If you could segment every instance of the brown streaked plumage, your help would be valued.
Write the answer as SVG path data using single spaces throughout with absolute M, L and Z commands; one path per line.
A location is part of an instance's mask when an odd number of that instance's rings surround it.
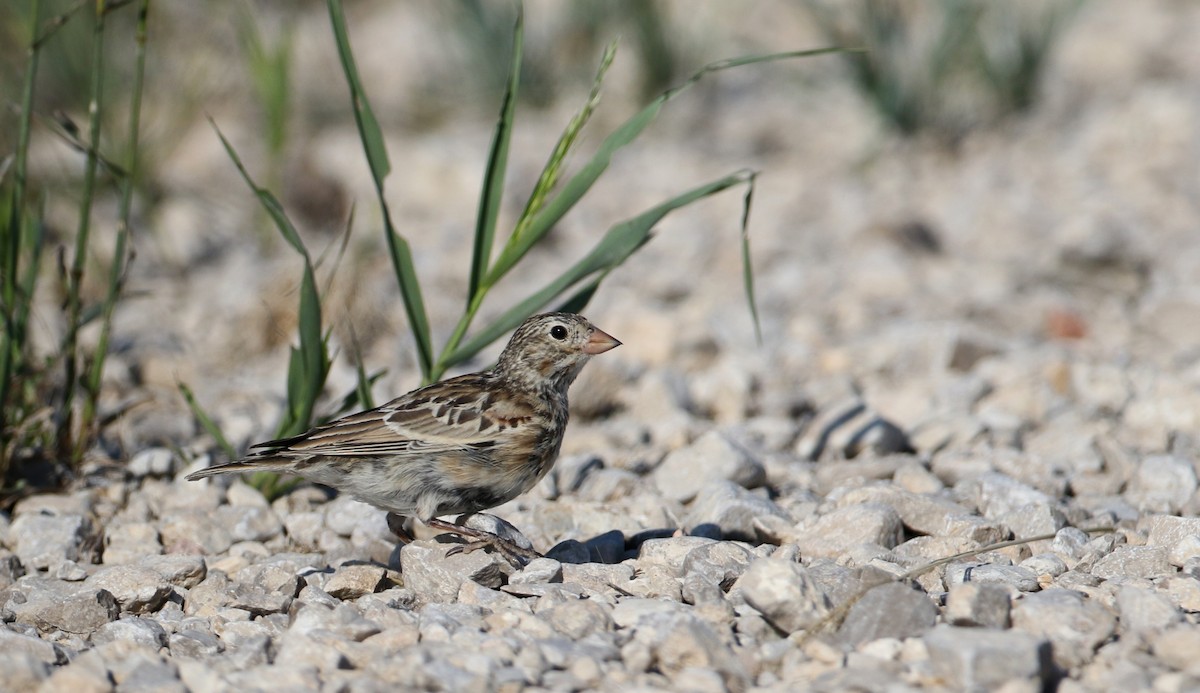
M 264 471 L 291 473 L 331 487 L 384 510 L 492 543 L 491 539 L 435 519 L 442 516 L 476 512 L 500 505 L 528 491 L 550 470 L 558 454 L 568 419 L 567 390 L 591 356 L 616 348 L 621 343 L 577 314 L 549 313 L 530 317 L 517 328 L 493 369 L 448 379 L 413 391 L 376 408 L 347 416 L 291 438 L 256 444 L 261 450 L 240 460 L 203 469 L 187 476 L 188 481 L 224 473 Z

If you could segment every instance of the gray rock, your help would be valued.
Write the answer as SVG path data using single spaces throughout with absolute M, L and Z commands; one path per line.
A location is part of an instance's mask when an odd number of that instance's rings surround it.
M 12 515 L 14 519 L 24 515 L 62 516 L 76 515 L 86 517 L 91 516 L 94 510 L 96 497 L 87 491 L 77 491 L 69 494 L 47 493 L 30 495 L 19 500 L 12 509 Z
M 1044 535 L 1054 535 L 1067 524 L 1067 520 L 1062 511 L 1050 504 L 1030 504 L 1009 512 L 999 518 L 1000 522 L 1009 528 L 1015 538 L 1024 539 Z M 1037 542 L 1032 550 L 1043 550 L 1048 543 Z
M 421 641 L 449 642 L 454 634 L 460 632 L 478 632 L 482 630 L 483 620 L 483 610 L 477 606 L 458 604 L 428 603 L 420 610 L 418 624 Z
M 983 627 L 999 630 L 1007 629 L 1010 624 L 1011 598 L 1009 589 L 1001 585 L 975 582 L 969 582 L 956 585 L 950 589 L 947 595 L 944 620 L 952 625 L 961 626 Z
M 1147 534 L 1146 546 L 1172 548 L 1188 536 L 1200 536 L 1200 517 L 1181 517 L 1173 515 L 1153 514 L 1144 516 L 1138 521 L 1137 529 Z
M 760 613 L 771 623 L 784 632 L 791 633 L 811 626 L 827 615 L 831 607 L 830 602 L 804 567 L 790 561 L 768 558 L 760 558 L 752 563 L 733 588 L 739 589 L 746 602 Z
M 306 604 L 293 612 L 289 631 L 312 634 L 318 632 L 330 634 L 347 641 L 360 642 L 382 631 L 380 625 L 364 617 L 352 604 L 342 603 L 333 608 L 315 604 Z
M 683 536 L 649 539 L 641 543 L 638 558 L 639 565 L 658 565 L 676 577 L 681 577 L 684 573 L 684 560 L 692 551 L 703 546 L 717 543 L 712 539 L 704 537 Z
M 1138 509 L 1144 511 L 1166 513 L 1178 513 L 1191 498 L 1198 486 L 1196 471 L 1190 461 L 1179 457 L 1161 455 L 1147 457 L 1139 464 L 1126 494 Z
M 256 586 L 235 582 L 232 586 L 231 597 L 227 604 L 228 607 L 247 611 L 256 616 L 287 612 L 293 600 L 293 596 L 286 592 L 272 592 L 266 591 Z
M 1187 535 L 1173 545 L 1169 547 L 1168 559 L 1171 565 L 1181 567 L 1196 559 L 1200 559 L 1200 536 L 1196 535 Z
M 838 499 L 839 506 L 845 507 L 870 503 L 886 505 L 896 511 L 904 525 L 917 534 L 938 536 L 949 534 L 953 519 L 972 515 L 969 509 L 946 498 L 918 494 L 889 485 L 883 486 L 869 486 L 851 490 Z
M 679 579 L 666 569 L 657 565 L 648 565 L 644 567 L 639 566 L 633 574 L 633 578 L 622 585 L 625 591 L 637 597 L 650 598 L 665 598 L 674 601 L 681 601 L 680 584 Z
M 157 555 L 144 557 L 138 561 L 138 566 L 155 572 L 170 584 L 189 589 L 203 581 L 207 573 L 207 565 L 203 557 L 190 555 Z
M 282 522 L 270 507 L 238 505 L 225 505 L 218 508 L 213 515 L 213 521 L 227 530 L 233 542 L 250 541 L 267 541 L 281 534 L 283 530 Z
M 1180 576 L 1170 577 L 1164 582 L 1169 596 L 1178 609 L 1188 612 L 1200 612 L 1200 580 L 1192 576 Z
M 220 571 L 212 571 L 207 573 L 204 580 L 189 590 L 184 601 L 184 612 L 190 616 L 211 617 L 219 610 L 230 605 L 233 600 L 233 592 L 234 588 L 226 574 Z
M 52 515 L 37 513 L 24 513 L 16 517 L 8 531 L 14 539 L 14 551 L 26 569 L 44 570 L 64 561 L 91 562 L 86 548 L 95 542 L 96 537 L 92 522 L 82 515 Z
M 155 650 L 168 644 L 168 635 L 162 625 L 151 619 L 139 617 L 128 617 L 105 624 L 93 633 L 91 640 L 97 646 L 117 641 L 135 643 Z
M 1200 630 L 1189 624 L 1174 626 L 1154 636 L 1151 642 L 1151 652 L 1165 665 L 1178 671 L 1197 672 L 1197 654 L 1200 650 Z
M 800 531 L 796 541 L 803 555 L 815 557 L 836 557 L 851 547 L 860 544 L 873 544 L 889 549 L 898 545 L 902 537 L 903 529 L 900 517 L 891 506 L 873 503 L 843 507 L 818 518 L 815 522 L 805 527 Z
M 285 532 L 293 545 L 310 549 L 318 547 L 321 543 L 322 532 L 329 531 L 325 523 L 325 516 L 322 512 L 309 511 L 286 514 L 283 518 Z
M 1105 579 L 1111 579 L 1119 577 L 1158 578 L 1174 573 L 1174 568 L 1169 564 L 1167 548 L 1158 546 L 1125 546 L 1119 546 L 1096 562 L 1091 571 L 1093 575 Z
M 1025 682 L 1033 684 L 1032 690 L 1050 690 L 1054 672 L 1050 644 L 1046 639 L 1015 631 L 999 631 L 939 625 L 928 634 L 925 639 L 934 673 L 954 690 L 969 691 L 1008 690 L 1024 690 L 1021 686 L 1011 688 L 1011 682 Z
M 211 633 L 198 630 L 186 630 L 171 634 L 168 641 L 171 654 L 177 657 L 200 658 L 218 654 L 221 650 L 221 644 L 217 637 Z
M 779 517 L 787 520 L 791 519 L 786 512 L 771 500 L 747 490 L 732 482 L 726 481 L 709 482 L 700 488 L 685 520 L 686 525 L 693 528 L 707 523 L 719 527 L 724 538 L 742 541 L 756 541 L 755 519 L 767 515 Z
M 1057 577 L 1067 571 L 1067 566 L 1065 562 L 1055 554 L 1051 553 L 1044 553 L 1035 555 L 1021 562 L 1019 566 L 1030 570 L 1038 576 L 1040 581 L 1043 576 Z
M 231 531 L 213 517 L 210 511 L 194 509 L 176 511 L 163 517 L 159 527 L 162 544 L 166 552 L 172 554 L 215 555 L 227 552 L 234 541 Z
M 176 458 L 174 452 L 167 448 L 156 447 L 145 449 L 135 454 L 126 465 L 126 469 L 134 478 L 142 478 L 147 476 L 166 477 L 172 474 Z
M 63 561 L 56 566 L 53 572 L 54 577 L 65 582 L 81 582 L 88 577 L 88 571 L 78 564 L 73 561 Z
M 554 630 L 573 641 L 579 641 L 595 633 L 608 633 L 616 627 L 610 610 L 593 599 L 567 601 L 537 612 Z
M 998 584 L 1020 592 L 1034 592 L 1041 589 L 1037 574 L 1027 568 L 1012 565 L 972 563 L 968 564 L 952 564 L 946 567 L 945 578 L 948 587 L 969 582 L 987 584 Z
M 70 691 L 105 691 L 112 690 L 112 676 L 99 653 L 93 650 L 79 654 L 67 665 L 53 670 L 49 678 L 43 685 L 43 689 L 55 691 L 61 690 Z
M 188 693 L 188 689 L 179 678 L 178 666 L 172 661 L 165 661 L 151 650 L 144 649 L 136 655 L 130 656 L 115 662 L 110 661 L 111 653 L 106 651 L 102 654 L 119 691 L 151 691 L 167 693 Z M 110 651 L 112 646 L 105 648 Z
M 103 562 L 107 565 L 134 563 L 144 557 L 163 553 L 157 526 L 147 522 L 122 522 L 118 521 L 109 524 L 105 529 L 104 539 Z
M 374 593 L 383 581 L 386 571 L 383 567 L 366 564 L 344 565 L 339 568 L 325 585 L 325 591 L 335 598 L 346 600 L 356 599 L 364 595 Z
M 927 595 L 904 584 L 892 582 L 872 588 L 852 605 L 838 631 L 838 638 L 848 650 L 881 638 L 903 639 L 920 636 L 932 628 L 937 618 L 937 609 Z
M 621 656 L 628 666 L 635 671 L 645 671 L 653 668 L 669 678 L 677 676 L 686 669 L 698 668 L 716 672 L 728 690 L 740 691 L 748 687 L 750 680 L 745 668 L 737 656 L 725 644 L 710 625 L 689 613 L 680 611 L 673 611 L 647 615 L 636 622 L 629 642 L 622 647 Z
M 688 552 L 683 561 L 681 576 L 700 575 L 723 589 L 728 589 L 741 576 L 756 557 L 745 545 L 733 542 L 723 541 L 700 546 Z
M 0 589 L 7 587 L 25 574 L 25 570 L 20 560 L 16 555 L 0 549 Z M 4 527 L 0 524 L 0 542 L 3 542 L 3 531 Z
M 1181 621 L 1183 616 L 1167 595 L 1154 590 L 1126 584 L 1121 586 L 1117 592 L 1116 605 L 1119 612 L 1119 618 L 1123 631 L 1137 633 L 1155 633 Z
M 126 565 L 103 568 L 89 578 L 85 584 L 89 587 L 99 590 L 107 590 L 115 599 L 123 612 L 134 614 L 143 614 L 158 610 L 169 595 L 173 593 L 172 585 L 163 578 L 159 573 L 148 568 Z
M 1086 532 L 1074 527 L 1065 527 L 1056 533 L 1055 539 L 1051 542 L 1050 550 L 1065 559 L 1069 568 L 1075 564 L 1075 560 L 1082 557 L 1091 538 Z
M 1044 493 L 1007 475 L 996 473 L 988 473 L 955 485 L 956 492 L 963 498 L 969 499 L 984 517 L 998 519 L 1027 505 L 1053 505 L 1053 499 Z
M 50 668 L 47 663 L 29 652 L 17 649 L 0 648 L 0 671 L 4 671 L 4 690 L 11 691 L 31 691 L 38 690 L 40 685 L 50 676 Z M 7 645 L 4 638 L 0 635 L 0 644 Z
M 744 448 L 719 431 L 711 430 L 687 446 L 673 450 L 656 469 L 653 476 L 655 483 L 666 498 L 680 502 L 688 502 L 695 498 L 707 483 L 727 481 L 745 488 L 757 488 L 765 483 L 766 477 L 764 466 Z
M 892 480 L 896 486 L 911 493 L 928 496 L 941 492 L 945 487 L 944 483 L 924 465 L 916 461 L 910 461 L 897 468 Z
M 563 564 L 551 558 L 535 558 L 521 569 L 509 577 L 508 584 L 528 584 L 559 583 L 563 582 Z
M 13 613 L 15 621 L 32 625 L 44 633 L 59 631 L 81 635 L 89 635 L 104 624 L 116 619 L 119 613 L 119 608 L 112 594 L 105 590 L 89 587 L 80 587 L 56 581 L 26 577 L 15 585 L 6 606 Z
M 370 528 L 372 535 L 383 537 L 392 537 L 386 521 L 386 512 L 368 504 L 356 500 L 346 495 L 342 495 L 324 505 L 325 526 L 344 537 L 350 537 L 357 531 L 364 527 Z
M 1071 590 L 1053 589 L 1039 593 L 1027 595 L 1015 604 L 1012 613 L 1013 628 L 1050 640 L 1053 646 L 1053 655 L 1056 663 L 1065 668 L 1081 666 L 1094 659 L 1096 649 L 1114 635 L 1116 623 L 1114 615 L 1102 605 L 1086 599 L 1080 594 Z
M 450 556 L 445 555 L 451 546 L 428 540 L 418 540 L 405 545 L 401 552 L 401 564 L 405 586 L 412 590 L 427 602 L 451 602 L 456 599 L 461 583 L 466 580 L 471 580 L 489 588 L 498 588 L 504 581 L 505 571 L 510 569 L 504 559 L 482 550 Z
M 58 665 L 65 664 L 68 660 L 66 654 L 60 646 L 32 635 L 21 634 L 5 628 L 0 628 L 0 655 L 26 655 L 46 665 Z

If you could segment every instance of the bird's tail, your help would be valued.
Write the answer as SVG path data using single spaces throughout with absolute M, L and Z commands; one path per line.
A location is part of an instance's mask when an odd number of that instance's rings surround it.
M 211 466 L 186 475 L 185 480 L 192 481 L 222 474 L 232 473 L 265 471 L 284 472 L 290 472 L 294 461 L 287 458 L 271 456 L 265 456 L 259 457 L 251 456 L 241 460 Z

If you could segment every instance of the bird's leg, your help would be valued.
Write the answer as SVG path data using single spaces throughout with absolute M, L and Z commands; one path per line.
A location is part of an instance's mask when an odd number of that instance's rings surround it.
M 494 549 L 517 567 L 524 565 L 521 559 L 529 560 L 542 557 L 540 553 L 520 546 L 505 538 L 489 532 L 444 521 L 437 518 L 432 518 L 423 522 L 431 528 L 453 533 L 468 539 L 468 543 L 454 547 L 447 552 L 447 556 L 463 553 L 469 553 L 482 548 L 490 547 Z
M 402 543 L 407 544 L 412 542 L 415 538 L 405 529 L 404 525 L 406 520 L 405 516 L 390 512 L 386 515 L 387 526 L 392 533 L 399 538 Z

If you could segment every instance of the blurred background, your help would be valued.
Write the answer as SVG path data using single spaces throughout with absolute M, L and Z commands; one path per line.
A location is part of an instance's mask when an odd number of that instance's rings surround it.
M 930 413 L 930 386 L 913 380 L 965 352 L 966 365 L 1009 343 L 1071 343 L 1102 358 L 1197 371 L 1200 261 L 1197 244 L 1200 6 L 1185 0 L 1009 0 L 764 0 L 748 3 L 725 0 L 530 0 L 525 3 L 526 46 L 500 234 L 511 228 L 564 126 L 585 101 L 605 45 L 619 37 L 618 53 L 573 166 L 637 109 L 708 62 L 743 55 L 839 46 L 850 52 L 744 67 L 710 76 L 671 104 L 640 140 L 618 154 L 606 176 L 482 306 L 481 324 L 574 263 L 608 227 L 706 180 L 746 167 L 759 172 L 749 228 L 764 340 L 758 345 L 741 286 L 740 192 L 726 192 L 670 215 L 656 238 L 608 278 L 586 312 L 625 343 L 617 368 L 720 372 L 737 387 L 793 388 L 830 372 L 859 378 L 879 404 L 910 424 Z M 369 370 L 387 370 L 374 385 L 380 401 L 419 384 L 417 368 L 324 2 L 208 0 L 152 3 L 131 229 L 132 259 L 115 316 L 100 402 L 114 420 L 98 442 L 115 459 L 146 445 L 182 445 L 202 434 L 176 389 L 187 382 L 236 447 L 263 436 L 279 418 L 302 269 L 236 171 L 208 119 L 221 129 L 259 184 L 276 194 L 318 262 L 332 362 L 326 393 L 339 396 L 355 386 L 354 342 Z M 385 190 L 398 231 L 411 242 L 436 342 L 446 337 L 462 313 L 479 190 L 511 52 L 514 4 L 497 2 L 356 0 L 345 8 L 354 54 L 393 162 Z M 44 276 L 33 301 L 29 348 L 52 363 L 67 330 L 61 264 L 71 259 L 82 195 L 80 131 L 86 133 L 95 23 L 88 3 L 43 0 L 38 11 L 44 32 L 64 18 L 40 48 L 25 198 L 45 222 Z M 102 154 L 126 151 L 137 15 L 132 4 L 110 12 L 104 33 Z M 0 5 L 0 156 L 15 152 L 33 1 L 15 0 Z M 81 289 L 87 304 L 103 298 L 119 223 L 119 186 L 100 171 Z M 457 370 L 484 367 L 496 353 L 496 344 Z M 97 326 L 86 325 L 80 339 L 95 344 Z

